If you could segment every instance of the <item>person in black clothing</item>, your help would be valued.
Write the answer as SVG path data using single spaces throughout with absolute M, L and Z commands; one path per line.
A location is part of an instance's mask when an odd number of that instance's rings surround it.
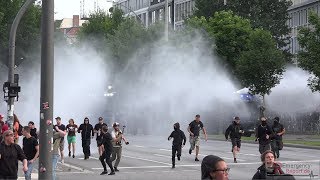
M 102 150 L 102 146 L 101 148 L 102 142 L 101 130 L 103 126 L 107 126 L 107 124 L 105 124 L 102 117 L 99 117 L 99 121 L 94 127 L 94 133 L 96 133 L 96 138 L 97 144 L 99 155 L 100 156 L 101 156 L 103 151 Z
M 56 129 L 56 125 L 60 130 L 64 131 L 65 134 L 66 132 L 66 127 L 63 123 L 62 125 L 61 118 L 62 117 L 57 117 L 55 118 L 57 123 L 58 124 L 54 125 L 54 130 Z M 64 163 L 64 145 L 65 139 L 64 141 L 64 137 L 65 136 L 61 137 L 60 144 L 60 148 L 59 146 L 60 151 L 61 163 Z
M 265 151 L 270 150 L 271 150 L 270 141 L 271 143 L 270 139 L 272 138 L 273 134 L 272 128 L 267 124 L 267 119 L 265 117 L 261 117 L 261 124 L 257 127 L 256 140 L 257 141 L 259 141 L 259 150 L 260 154 L 263 154 Z
M 0 144 L 0 178 L 1 180 L 6 179 L 17 179 L 18 169 L 18 160 L 22 161 L 23 163 L 23 170 L 24 172 L 28 171 L 27 163 L 27 159 L 23 151 L 19 145 L 14 143 L 14 135 L 13 131 L 9 130 L 8 130 L 3 133 L 3 140 Z
M 191 154 L 195 147 L 196 149 L 196 154 L 195 161 L 199 161 L 198 156 L 199 152 L 200 140 L 200 130 L 202 130 L 205 136 L 205 140 L 207 141 L 207 136 L 206 131 L 203 124 L 200 120 L 200 116 L 199 114 L 195 116 L 195 120 L 190 123 L 188 127 L 188 131 L 190 135 L 190 145 L 189 154 Z
M 107 172 L 106 163 L 107 163 L 111 171 L 108 175 L 114 175 L 115 173 L 115 171 L 112 165 L 111 156 L 110 158 L 112 151 L 113 148 L 112 141 L 113 140 L 111 135 L 108 131 L 108 129 L 107 125 L 103 125 L 101 129 L 102 145 L 101 146 L 102 150 L 102 154 L 99 159 L 104 169 L 104 171 L 99 175 L 103 175 L 109 173 Z
M 24 126 L 22 132 L 24 137 L 23 140 L 23 150 L 28 162 L 28 171 L 25 172 L 25 179 L 27 180 L 31 180 L 31 174 L 34 166 L 34 162 L 35 162 L 39 155 L 39 145 L 37 140 L 35 137 L 31 136 L 30 132 L 31 128 L 28 126 Z
M 81 133 L 82 146 L 84 155 L 84 159 L 87 160 L 91 154 L 90 151 L 91 138 L 95 137 L 94 136 L 93 126 L 89 123 L 89 118 L 85 117 L 84 119 L 84 123 L 80 125 L 80 127 L 78 129 L 78 133 Z
M 233 123 L 227 128 L 225 132 L 225 137 L 227 141 L 228 139 L 229 135 L 231 140 L 232 146 L 232 150 L 231 150 L 233 154 L 234 159 L 234 163 L 237 163 L 236 156 L 236 154 L 240 151 L 241 143 L 241 137 L 244 132 L 242 127 L 240 123 L 240 118 L 238 117 L 234 117 Z
M 169 141 L 172 137 L 173 138 L 172 149 L 172 168 L 175 168 L 175 156 L 177 152 L 177 157 L 179 162 L 180 160 L 182 148 L 185 145 L 186 141 L 186 137 L 183 131 L 181 130 L 180 129 L 180 125 L 178 122 L 174 124 L 174 130 L 170 135 L 168 138 Z
M 271 140 L 271 148 L 274 153 L 275 153 L 277 159 L 280 155 L 279 150 L 282 150 L 283 147 L 282 136 L 285 132 L 285 128 L 284 127 L 280 122 L 279 116 L 274 118 L 274 122 L 272 128 L 274 135 Z
M 37 129 L 36 129 L 33 121 L 29 121 L 28 125 L 30 129 L 30 135 L 36 138 L 37 140 L 38 138 Z

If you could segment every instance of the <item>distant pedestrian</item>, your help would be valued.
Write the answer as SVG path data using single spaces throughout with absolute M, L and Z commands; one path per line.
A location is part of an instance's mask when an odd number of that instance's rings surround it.
M 57 163 L 59 158 L 60 150 L 61 152 L 60 146 L 61 148 L 61 144 L 62 136 L 63 138 L 66 134 L 65 130 L 59 129 L 59 126 L 54 126 L 53 135 L 53 143 L 52 160 L 52 179 L 55 180 L 56 180 L 56 171 Z
M 70 118 L 69 123 L 66 127 L 68 134 L 67 136 L 68 146 L 69 153 L 68 156 L 71 157 L 71 144 L 72 146 L 72 157 L 75 158 L 76 136 L 76 132 L 78 128 L 79 127 L 75 124 L 73 119 L 71 119 Z
M 0 179 L 17 179 L 18 177 L 18 161 L 22 161 L 23 165 L 23 172 L 29 171 L 28 170 L 27 159 L 23 151 L 19 145 L 14 143 L 14 135 L 13 131 L 9 130 L 8 130 L 3 133 L 3 140 L 0 144 Z
M 116 122 L 114 123 L 113 124 L 113 131 L 111 132 L 113 149 L 111 159 L 112 162 L 115 161 L 114 165 L 114 169 L 116 172 L 119 171 L 118 166 L 119 165 L 122 154 L 122 140 L 124 141 L 127 146 L 130 143 L 128 142 L 127 142 L 121 130 L 120 129 L 119 125 L 121 125 L 117 122 Z
M 261 117 L 261 123 L 257 128 L 256 139 L 259 143 L 259 150 L 260 154 L 263 154 L 265 151 L 270 150 L 271 150 L 270 139 L 272 138 L 273 134 L 272 128 L 267 124 L 267 119 L 265 117 Z
M 78 128 L 78 133 L 81 133 L 81 137 L 82 145 L 84 156 L 84 160 L 87 160 L 91 155 L 90 148 L 91 140 L 94 136 L 94 133 L 93 126 L 90 124 L 88 116 L 84 118 L 84 123 L 80 125 L 79 130 Z
M 237 155 L 240 151 L 241 143 L 241 137 L 243 134 L 244 133 L 243 128 L 240 123 L 240 118 L 238 117 L 234 117 L 232 124 L 228 126 L 228 127 L 225 132 L 225 137 L 227 141 L 229 136 L 230 136 L 231 141 L 232 145 L 232 149 L 231 151 L 233 154 L 234 159 L 234 163 L 237 163 L 237 158 L 236 160 Z
M 205 156 L 201 164 L 201 180 L 228 180 L 228 177 L 230 169 L 227 165 L 227 163 L 221 158 L 217 156 L 211 155 Z
M 108 175 L 114 175 L 115 173 L 115 171 L 112 165 L 112 162 L 110 157 L 113 150 L 112 140 L 112 136 L 111 135 L 108 131 L 108 127 L 105 125 L 101 127 L 102 142 L 102 146 L 101 144 L 102 150 L 102 154 L 99 159 L 104 169 L 104 171 L 99 175 L 103 175 L 108 173 L 107 170 L 106 165 L 107 163 L 111 171 Z
M 280 152 L 278 151 L 282 150 L 283 146 L 282 137 L 285 132 L 285 130 L 284 126 L 280 123 L 280 119 L 279 117 L 275 117 L 274 120 L 274 124 L 273 122 L 272 128 L 274 135 L 271 139 L 271 148 L 274 153 L 275 153 L 277 159 L 278 158 L 280 157 Z
M 202 130 L 205 136 L 205 140 L 207 141 L 207 134 L 205 128 L 203 124 L 200 120 L 200 116 L 199 114 L 195 116 L 195 120 L 194 120 L 190 123 L 188 127 L 188 131 L 190 135 L 190 145 L 189 154 L 191 154 L 195 147 L 196 149 L 196 154 L 195 161 L 199 161 L 198 157 L 200 145 L 200 131 Z
M 65 136 L 61 137 L 60 145 L 59 150 L 60 148 L 60 157 L 61 155 L 60 159 L 61 158 L 60 162 L 63 163 L 64 163 L 64 147 L 65 141 L 64 137 Z M 54 118 L 56 119 L 56 123 L 58 123 L 54 126 L 56 127 L 56 126 L 60 129 L 58 130 L 64 131 L 65 134 L 66 132 L 66 127 L 63 123 L 62 125 L 61 118 L 59 117 Z M 56 129 L 55 127 L 54 129 Z
M 38 139 L 38 135 L 37 128 L 36 129 L 35 125 L 33 121 L 29 121 L 28 125 L 30 129 L 30 132 L 31 136 L 36 137 L 34 138 Z
M 23 129 L 23 133 L 22 131 L 24 137 L 23 140 L 23 150 L 27 159 L 28 163 L 28 171 L 25 172 L 25 179 L 27 180 L 31 180 L 31 175 L 34 165 L 35 162 L 39 155 L 39 145 L 37 139 L 30 134 L 30 128 L 29 126 L 25 126 Z
M 259 179 L 267 179 L 268 176 L 280 175 L 284 174 L 284 173 L 279 164 L 275 163 L 275 158 L 274 153 L 270 150 L 266 150 L 265 152 L 261 154 L 261 160 L 263 164 L 258 168 L 252 179 L 254 180 Z
M 180 125 L 177 121 L 177 123 L 175 123 L 173 127 L 174 127 L 174 131 L 172 132 L 168 138 L 169 141 L 172 137 L 173 138 L 172 147 L 172 168 L 175 168 L 175 157 L 177 153 L 177 157 L 178 161 L 180 161 L 182 148 L 183 148 L 186 143 L 186 137 L 183 131 L 181 130 L 180 129 Z
M 100 157 L 102 154 L 102 146 L 101 148 L 102 142 L 102 137 L 101 132 L 102 126 L 106 126 L 108 125 L 104 123 L 104 119 L 101 117 L 98 118 L 99 122 L 94 126 L 94 132 L 96 135 L 96 139 L 99 155 Z

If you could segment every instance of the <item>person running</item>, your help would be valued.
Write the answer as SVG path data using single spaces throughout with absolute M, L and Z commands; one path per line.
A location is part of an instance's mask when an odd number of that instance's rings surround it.
M 196 154 L 195 161 L 199 161 L 198 156 L 199 152 L 200 140 L 200 130 L 202 129 L 203 132 L 205 136 L 205 140 L 207 141 L 207 136 L 206 129 L 205 129 L 203 124 L 200 120 L 200 116 L 198 113 L 195 117 L 195 120 L 194 120 L 190 123 L 188 127 L 188 131 L 190 135 L 190 145 L 189 154 L 191 154 L 195 147 L 196 149 Z
M 80 125 L 80 127 L 78 129 L 78 133 L 81 133 L 82 146 L 84 155 L 84 160 L 87 160 L 91 154 L 90 150 L 91 138 L 95 137 L 94 136 L 94 132 L 93 127 L 89 122 L 89 118 L 85 117 L 84 119 L 84 123 Z
M 180 125 L 177 121 L 177 123 L 175 123 L 173 127 L 174 127 L 174 131 L 172 132 L 168 138 L 168 140 L 172 139 L 173 137 L 172 148 L 172 168 L 175 168 L 175 157 L 177 153 L 177 157 L 178 161 L 180 161 L 181 153 L 183 147 L 186 143 L 186 137 L 183 131 L 181 130 L 180 129 Z
M 23 172 L 24 172 L 28 171 L 27 160 L 27 159 L 20 146 L 14 142 L 14 135 L 13 131 L 9 130 L 8 130 L 3 133 L 3 140 L 0 144 L 0 179 L 17 179 L 18 177 L 18 161 L 22 161 L 23 165 Z
M 122 132 L 119 127 L 120 124 L 116 122 L 113 125 L 113 129 L 114 129 L 111 133 L 112 139 L 113 139 L 112 143 L 113 145 L 113 149 L 111 159 L 112 163 L 115 159 L 116 160 L 114 165 L 114 169 L 115 171 L 119 171 L 118 166 L 119 165 L 122 154 L 122 141 L 123 139 L 126 145 L 130 144 L 127 142 Z
M 231 125 L 229 125 L 225 132 L 225 137 L 227 141 L 229 136 L 230 136 L 231 141 L 232 145 L 232 149 L 231 151 L 233 154 L 234 159 L 234 163 L 237 163 L 236 157 L 237 153 L 239 153 L 241 145 L 241 137 L 244 132 L 242 127 L 240 123 L 240 118 L 238 117 L 234 117 L 233 122 Z
M 228 180 L 228 177 L 230 169 L 227 165 L 227 163 L 221 158 L 217 156 L 211 155 L 205 156 L 201 164 L 201 180 Z
M 37 139 L 30 134 L 31 130 L 29 126 L 26 126 L 24 127 L 22 132 L 24 137 L 23 140 L 23 150 L 28 162 L 28 171 L 25 172 L 25 179 L 27 180 L 31 180 L 31 175 L 34 165 L 35 162 L 39 155 L 39 145 Z
M 101 117 L 98 118 L 99 122 L 95 125 L 94 130 L 95 135 L 96 133 L 96 138 L 97 144 L 99 155 L 100 157 L 102 154 L 102 147 L 101 149 L 102 141 L 101 130 L 102 126 L 107 126 L 107 124 L 105 124 L 103 118 Z
M 107 172 L 106 163 L 107 163 L 111 171 L 108 175 L 114 175 L 115 173 L 115 171 L 112 165 L 112 162 L 110 158 L 112 151 L 113 151 L 112 138 L 111 134 L 108 132 L 108 128 L 105 124 L 101 129 L 102 135 L 101 133 L 102 139 L 102 146 L 101 144 L 102 150 L 102 154 L 99 158 L 100 161 L 104 169 L 104 171 L 99 175 L 103 175 L 109 173 Z
M 34 138 L 38 139 L 37 128 L 35 128 L 35 125 L 33 121 L 29 121 L 28 125 L 30 129 L 30 132 L 31 136 L 36 137 Z
M 57 163 L 59 158 L 59 154 L 61 150 L 60 147 L 61 147 L 61 143 L 60 143 L 62 139 L 66 134 L 66 131 L 58 128 L 60 126 L 54 126 L 53 135 L 53 142 L 52 159 L 52 180 L 56 180 L 56 173 Z
M 60 148 L 59 146 L 60 151 L 61 161 L 59 162 L 64 163 L 64 148 L 65 140 L 64 142 L 64 137 L 65 136 L 61 137 L 60 144 Z M 60 117 L 56 117 L 55 120 L 56 118 L 56 123 L 58 123 L 54 126 L 56 127 L 56 125 L 59 129 L 60 130 L 65 132 L 66 134 L 66 128 L 64 124 L 62 124 L 61 119 Z M 55 127 L 54 129 L 56 129 Z
M 274 120 L 273 127 L 272 125 L 272 129 L 274 133 L 273 139 L 272 137 L 271 142 L 271 148 L 274 153 L 275 153 L 277 159 L 278 157 L 279 159 L 280 153 L 279 151 L 282 150 L 283 147 L 282 136 L 285 132 L 285 130 L 284 126 L 280 123 L 280 119 L 279 117 L 275 117 Z
M 261 124 L 258 126 L 256 136 L 256 141 L 259 141 L 259 150 L 260 154 L 263 154 L 265 151 L 270 150 L 271 150 L 270 141 L 271 143 L 270 139 L 272 138 L 273 134 L 271 127 L 267 124 L 267 119 L 265 117 L 261 117 Z
M 68 156 L 71 157 L 71 144 L 72 146 L 72 158 L 75 158 L 76 136 L 76 132 L 78 128 L 79 127 L 75 124 L 73 119 L 71 119 L 70 118 L 69 123 L 66 127 L 68 134 L 67 136 L 68 146 L 69 153 Z

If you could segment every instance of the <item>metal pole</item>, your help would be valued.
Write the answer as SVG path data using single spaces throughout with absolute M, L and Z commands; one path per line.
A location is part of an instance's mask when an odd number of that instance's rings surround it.
M 169 13 L 168 8 L 168 0 L 165 0 L 165 5 L 164 9 L 165 13 L 164 12 L 165 16 L 165 23 L 164 27 L 165 29 L 164 30 L 165 34 L 164 32 L 165 40 L 166 41 L 168 41 L 169 37 L 168 39 L 168 31 L 169 25 L 168 24 L 168 20 L 169 16 L 168 18 Z
M 34 1 L 35 0 L 27 0 L 24 4 L 20 9 L 14 20 L 10 30 L 9 45 L 9 50 L 8 69 L 9 69 L 8 74 L 8 82 L 11 83 L 9 84 L 14 83 L 14 79 L 15 59 L 15 50 L 16 32 L 20 21 L 28 8 Z M 14 103 L 14 97 L 10 97 L 7 102 L 8 106 L 7 116 L 7 120 L 10 129 L 13 129 L 13 123 Z
M 41 145 L 40 151 L 39 164 L 39 179 L 44 179 L 49 180 L 53 179 L 52 175 L 53 171 L 52 166 L 52 141 L 53 129 L 52 125 L 53 113 L 53 93 L 54 85 L 54 43 L 53 39 L 54 31 L 54 0 L 43 0 L 42 3 L 42 27 L 41 50 L 41 82 L 40 109 L 40 140 L 39 144 Z

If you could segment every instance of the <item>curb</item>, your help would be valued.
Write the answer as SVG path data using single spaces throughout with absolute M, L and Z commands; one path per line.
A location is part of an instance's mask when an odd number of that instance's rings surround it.
M 301 148 L 310 149 L 320 150 L 320 146 L 310 146 L 297 144 L 285 143 L 284 142 L 284 146 L 287 147 Z M 257 144 L 258 144 L 258 143 L 250 141 L 245 140 L 241 140 L 242 143 Z M 221 139 L 215 138 L 209 138 L 208 136 L 208 139 L 213 140 L 222 141 L 226 141 Z

